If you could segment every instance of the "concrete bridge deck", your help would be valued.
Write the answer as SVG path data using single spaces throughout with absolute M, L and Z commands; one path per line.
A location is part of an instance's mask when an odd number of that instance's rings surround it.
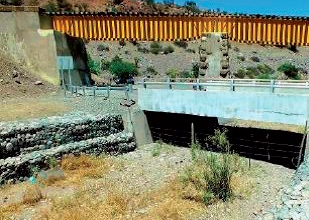
M 309 115 L 309 88 L 308 81 L 284 81 L 246 80 L 209 80 L 205 82 L 195 81 L 197 82 L 173 82 L 169 81 L 163 82 L 153 82 L 141 81 L 141 86 L 138 90 L 138 102 L 141 109 L 145 111 L 176 113 L 231 119 L 249 120 L 267 122 L 272 122 L 296 125 L 305 125 Z

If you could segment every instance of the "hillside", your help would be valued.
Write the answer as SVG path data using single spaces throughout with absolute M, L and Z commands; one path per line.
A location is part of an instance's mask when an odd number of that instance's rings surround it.
M 112 60 L 115 56 L 119 56 L 124 60 L 133 63 L 138 62 L 138 69 L 140 76 L 159 78 L 166 77 L 166 72 L 177 72 L 179 73 L 178 77 L 181 77 L 181 73 L 187 72 L 192 70 L 192 61 L 196 61 L 199 59 L 198 50 L 200 43 L 199 41 L 194 41 L 188 42 L 187 50 L 177 46 L 171 42 L 160 42 L 161 47 L 165 48 L 169 46 L 173 47 L 174 52 L 166 54 L 162 52 L 156 55 L 150 52 L 150 49 L 152 42 L 139 42 L 135 45 L 127 41 L 125 46 L 120 46 L 118 42 L 112 42 L 92 41 L 86 45 L 88 52 L 95 61 L 105 63 Z M 298 52 L 296 53 L 286 48 L 281 48 L 269 46 L 264 46 L 253 44 L 250 45 L 231 42 L 229 53 L 230 61 L 230 69 L 233 74 L 237 74 L 238 70 L 252 67 L 256 67 L 264 64 L 270 67 L 274 72 L 278 72 L 277 68 L 284 63 L 290 63 L 299 68 L 299 72 L 301 72 L 302 78 L 306 78 L 309 71 L 309 47 L 300 47 Z M 103 71 L 102 77 L 109 72 L 107 71 Z
M 50 93 L 56 90 L 54 86 L 33 75 L 27 68 L 23 67 L 19 64 L 18 64 L 8 57 L 0 54 L 0 99 L 14 98 L 27 97 L 34 97 L 39 96 L 43 94 Z

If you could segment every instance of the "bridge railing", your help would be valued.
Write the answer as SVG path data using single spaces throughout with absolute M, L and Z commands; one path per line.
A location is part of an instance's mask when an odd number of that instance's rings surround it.
M 144 78 L 139 80 L 137 84 L 143 88 L 162 89 L 171 89 L 194 90 L 208 91 L 214 90 L 237 91 L 241 91 L 268 92 L 276 92 L 280 93 L 285 92 L 292 92 L 296 90 L 304 92 L 309 94 L 309 80 L 276 80 L 254 79 L 187 79 L 180 78 L 172 79 L 169 78 L 165 79 L 150 79 Z

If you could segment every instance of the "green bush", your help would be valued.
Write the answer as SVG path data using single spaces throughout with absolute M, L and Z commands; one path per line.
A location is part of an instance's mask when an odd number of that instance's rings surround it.
M 253 78 L 264 79 L 275 79 L 275 72 L 272 68 L 265 64 L 259 64 L 261 65 L 248 67 L 245 69 L 239 69 L 235 75 L 238 78 L 243 78 L 247 77 L 253 79 Z
M 192 73 L 190 71 L 184 70 L 179 73 L 179 78 L 194 78 Z
M 93 74 L 98 75 L 100 74 L 100 63 L 97 61 L 93 60 L 91 56 L 88 53 L 87 57 L 88 55 L 88 60 L 87 65 L 88 63 L 89 72 Z
M 166 72 L 166 76 L 167 75 L 172 79 L 174 79 L 178 77 L 179 73 L 180 72 L 176 69 L 170 69 Z
M 235 77 L 242 79 L 246 77 L 246 70 L 244 69 L 238 69 L 237 73 L 235 73 Z
M 101 61 L 101 69 L 102 71 L 109 70 L 111 63 L 110 61 L 102 60 Z
M 110 68 L 109 69 L 112 74 L 119 79 L 128 79 L 132 77 L 137 75 L 138 73 L 136 66 L 132 63 L 127 62 L 122 60 L 122 59 L 117 56 L 113 58 L 110 64 Z
M 197 192 L 195 198 L 190 197 L 192 199 L 201 201 L 206 204 L 210 204 L 213 200 L 221 200 L 226 201 L 232 197 L 233 193 L 231 184 L 231 180 L 232 176 L 241 169 L 240 164 L 240 158 L 236 155 L 232 154 L 230 150 L 230 145 L 227 139 L 226 135 L 226 131 L 221 132 L 220 130 L 216 130 L 214 135 L 209 137 L 208 141 L 213 144 L 217 145 L 217 148 L 222 150 L 222 153 L 215 153 L 203 151 L 201 150 L 199 145 L 193 145 L 191 149 L 192 165 L 186 168 L 184 172 L 181 177 L 182 182 L 186 188 L 186 186 L 193 186 Z
M 298 79 L 300 78 L 298 74 L 299 69 L 295 66 L 293 64 L 287 63 L 285 63 L 280 66 L 279 65 L 278 71 L 282 72 L 289 78 L 294 79 Z
M 166 54 L 173 53 L 174 52 L 174 48 L 172 46 L 168 46 L 163 49 L 163 53 Z
M 174 44 L 179 47 L 186 49 L 188 47 L 188 43 L 185 41 L 181 40 L 179 41 L 175 41 Z

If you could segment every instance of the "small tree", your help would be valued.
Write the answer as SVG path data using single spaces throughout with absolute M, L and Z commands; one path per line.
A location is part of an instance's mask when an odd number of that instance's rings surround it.
M 111 63 L 109 69 L 110 71 L 116 78 L 126 80 L 138 74 L 138 72 L 136 66 L 132 63 L 127 62 L 122 60 L 122 59 L 117 56 L 111 61 Z

